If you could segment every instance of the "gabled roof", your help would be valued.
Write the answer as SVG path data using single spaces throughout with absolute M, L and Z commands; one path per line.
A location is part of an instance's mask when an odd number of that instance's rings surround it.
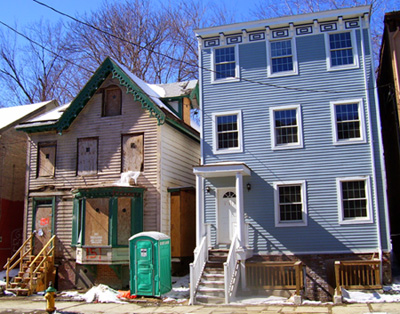
M 125 87 L 127 92 L 133 95 L 135 100 L 140 102 L 142 108 L 148 110 L 151 116 L 157 119 L 160 126 L 170 119 L 176 127 L 176 119 L 170 118 L 177 118 L 173 112 L 161 101 L 162 96 L 158 93 L 158 89 L 153 86 L 148 84 L 130 72 L 126 67 L 107 57 L 71 103 L 63 106 L 47 114 L 20 124 L 17 128 L 29 133 L 33 132 L 54 131 L 61 133 L 68 128 L 97 90 L 110 74 L 115 78 L 119 80 L 120 85 Z M 194 136 L 198 139 L 198 134 Z
M 53 100 L 32 104 L 17 106 L 10 107 L 0 108 L 0 131 L 4 130 L 4 129 L 22 122 L 27 119 L 28 119 L 33 115 L 39 113 L 45 109 L 45 107 L 49 105 L 58 106 L 57 101 Z

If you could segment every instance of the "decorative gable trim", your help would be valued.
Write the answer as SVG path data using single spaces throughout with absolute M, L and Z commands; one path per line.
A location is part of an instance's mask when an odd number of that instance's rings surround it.
M 135 101 L 139 101 L 141 104 L 143 109 L 147 109 L 150 113 L 150 117 L 156 117 L 158 121 L 158 125 L 164 124 L 166 117 L 164 112 L 156 105 L 151 101 L 149 97 L 118 67 L 114 67 L 112 71 L 112 78 L 117 78 L 119 81 L 121 86 L 125 87 L 127 91 L 126 92 L 133 95 Z
M 120 85 L 125 87 L 128 93 L 133 94 L 135 101 L 140 101 L 142 108 L 150 111 L 150 117 L 156 117 L 158 121 L 158 125 L 164 124 L 166 117 L 164 112 L 153 102 L 149 96 L 145 94 L 142 90 L 117 64 L 107 57 L 76 97 L 68 108 L 62 115 L 58 121 L 53 124 L 23 127 L 19 128 L 21 130 L 30 133 L 34 132 L 55 131 L 60 134 L 71 125 L 80 112 L 110 74 L 112 74 L 112 78 L 118 78 Z

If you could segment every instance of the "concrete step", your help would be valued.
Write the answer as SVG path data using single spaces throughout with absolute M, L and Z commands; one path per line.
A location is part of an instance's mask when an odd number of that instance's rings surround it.
M 225 298 L 223 297 L 218 297 L 206 295 L 201 294 L 197 294 L 196 297 L 196 303 L 201 304 L 224 304 L 225 302 Z
M 219 297 L 224 298 L 225 294 L 225 292 L 224 288 L 215 288 L 211 287 L 199 286 L 197 292 L 198 294 L 208 296 Z
M 207 281 L 224 281 L 224 276 L 223 272 L 219 273 L 220 272 L 214 272 L 208 273 L 204 272 L 202 278 L 203 279 Z
M 208 261 L 206 264 L 205 268 L 222 269 L 223 271 L 223 262 L 217 261 Z
M 213 288 L 224 289 L 224 281 L 214 281 L 206 280 L 202 279 L 199 284 L 199 287 L 209 288 Z

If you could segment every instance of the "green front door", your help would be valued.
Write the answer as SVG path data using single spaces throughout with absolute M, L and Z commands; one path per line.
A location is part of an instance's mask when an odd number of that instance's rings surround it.
M 136 290 L 138 295 L 154 295 L 154 271 L 153 262 L 154 264 L 153 255 L 153 242 L 146 240 L 141 240 L 136 243 L 135 249 L 136 253 L 136 267 L 137 271 Z

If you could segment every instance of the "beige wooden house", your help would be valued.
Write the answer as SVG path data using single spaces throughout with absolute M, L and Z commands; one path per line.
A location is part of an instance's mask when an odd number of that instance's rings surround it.
M 58 106 L 56 101 L 52 100 L 50 101 L 33 104 L 10 107 L 0 108 L 0 267 L 2 269 L 8 258 L 18 249 L 22 242 L 23 217 L 26 167 L 26 158 L 27 136 L 22 132 L 15 131 L 15 126 L 24 121 L 46 112 Z
M 30 140 L 28 156 L 29 162 L 25 215 L 26 224 L 25 231 L 26 236 L 36 229 L 34 244 L 36 253 L 53 234 L 58 237 L 55 251 L 58 289 L 78 287 L 88 287 L 102 282 L 116 288 L 127 288 L 129 279 L 128 238 L 134 234 L 143 231 L 159 231 L 171 235 L 170 203 L 171 197 L 168 189 L 195 186 L 195 178 L 192 172 L 192 166 L 198 164 L 200 155 L 199 134 L 190 124 L 190 109 L 197 106 L 197 81 L 158 85 L 150 85 L 137 78 L 124 67 L 108 57 L 73 101 L 47 114 L 20 125 L 19 129 L 28 133 Z

